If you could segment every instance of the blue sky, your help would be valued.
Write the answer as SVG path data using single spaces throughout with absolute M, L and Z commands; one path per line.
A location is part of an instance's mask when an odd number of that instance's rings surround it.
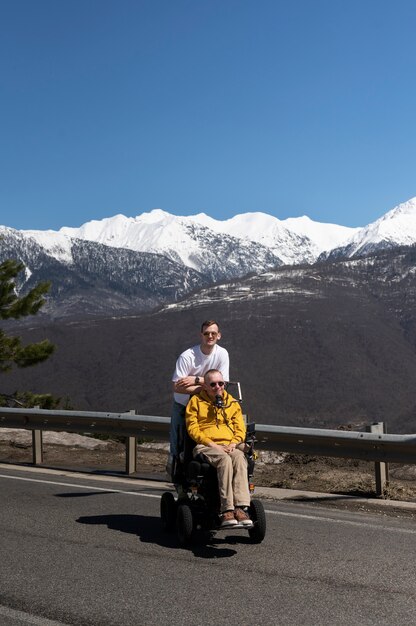
M 416 195 L 416 49 L 414 42 L 416 3 L 412 0 L 240 0 L 0 0 L 0 223 L 15 228 L 55 229 L 121 213 L 132 216 L 158 207 L 181 216 L 203 211 L 220 220 L 245 211 L 265 211 L 282 219 L 307 214 L 314 220 L 356 226 L 368 224 L 402 201 Z

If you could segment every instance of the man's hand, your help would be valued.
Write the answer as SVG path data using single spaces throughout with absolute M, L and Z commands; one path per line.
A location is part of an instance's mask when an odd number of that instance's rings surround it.
M 201 382 L 197 386 L 195 383 L 195 376 L 187 376 L 177 380 L 174 384 L 174 390 L 178 393 L 183 393 L 188 394 L 193 393 L 201 388 Z M 202 380 L 203 383 L 203 378 L 200 377 L 200 381 Z
M 221 445 L 214 442 L 211 442 L 207 444 L 207 445 L 212 448 L 222 452 L 222 450 L 223 452 L 225 447 Z
M 228 454 L 232 454 L 236 448 L 236 444 L 234 443 L 223 445 L 217 444 L 213 442 L 209 442 L 211 443 L 207 444 L 209 447 L 222 451 L 226 452 Z
M 191 386 L 195 386 L 195 380 L 196 376 L 187 376 L 177 380 L 176 384 L 180 386 L 187 387 Z

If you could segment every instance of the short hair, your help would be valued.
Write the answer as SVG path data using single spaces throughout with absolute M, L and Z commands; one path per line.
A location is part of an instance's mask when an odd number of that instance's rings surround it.
M 219 331 L 219 324 L 214 320 L 207 320 L 203 322 L 201 326 L 201 332 L 205 331 L 204 330 L 204 328 L 206 328 L 212 325 L 217 325 Z
M 223 375 L 221 371 L 217 369 L 214 368 L 210 369 L 204 374 L 204 380 L 206 376 L 214 373 L 218 373 L 219 374 L 223 377 Z

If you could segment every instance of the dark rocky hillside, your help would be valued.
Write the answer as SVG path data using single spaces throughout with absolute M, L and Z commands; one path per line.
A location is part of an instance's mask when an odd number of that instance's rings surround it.
M 21 260 L 27 269 L 21 273 L 19 287 L 23 292 L 42 280 L 49 280 L 52 284 L 46 304 L 39 315 L 39 320 L 52 320 L 101 315 L 109 316 L 149 311 L 168 303 L 177 301 L 193 291 L 223 280 L 243 276 L 254 270 L 258 272 L 281 265 L 282 261 L 266 247 L 254 242 L 216 233 L 202 226 L 186 227 L 191 240 L 198 244 L 193 254 L 189 254 L 189 265 L 184 265 L 176 251 L 163 254 L 140 252 L 130 249 L 114 247 L 90 241 L 72 238 L 49 240 L 45 232 L 45 248 L 29 234 L 0 226 L 0 262 L 8 258 Z
M 55 355 L 42 365 L 3 376 L 2 387 L 7 393 L 22 388 L 68 396 L 75 407 L 80 409 L 122 411 L 134 408 L 141 414 L 168 415 L 170 411 L 170 378 L 178 352 L 197 342 L 200 322 L 207 318 L 219 319 L 223 330 L 222 344 L 230 351 L 232 378 L 242 381 L 246 412 L 259 423 L 330 427 L 342 425 L 360 428 L 373 421 L 386 421 L 390 432 L 416 432 L 416 249 L 407 248 L 360 259 L 285 268 L 202 290 L 180 302 L 157 312 L 115 319 L 86 320 L 23 329 L 23 335 L 32 340 L 47 337 L 58 345 Z
M 200 273 L 161 255 L 137 252 L 125 249 L 118 249 L 96 243 L 73 239 L 71 251 L 72 263 L 61 262 L 49 255 L 33 240 L 25 238 L 16 231 L 6 232 L 1 235 L 0 246 L 0 262 L 8 258 L 14 258 L 23 262 L 27 269 L 21 273 L 19 286 L 24 290 L 29 289 L 42 280 L 51 281 L 51 289 L 47 297 L 47 302 L 37 317 L 37 321 L 85 316 L 116 315 L 149 311 L 163 304 L 176 301 L 197 288 L 209 285 L 211 281 Z

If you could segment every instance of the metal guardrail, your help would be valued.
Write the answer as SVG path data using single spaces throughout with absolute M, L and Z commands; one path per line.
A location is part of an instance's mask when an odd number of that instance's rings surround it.
M 339 457 L 379 462 L 388 462 L 416 464 L 416 434 L 404 435 L 385 434 L 381 432 L 369 432 L 283 427 L 259 424 L 255 426 L 258 441 L 257 446 L 267 449 L 331 457 Z
M 68 431 L 93 434 L 95 433 L 126 436 L 126 474 L 132 474 L 137 471 L 137 438 L 156 439 L 167 440 L 171 418 L 164 417 L 136 415 L 134 410 L 124 413 L 94 412 L 79 412 L 60 410 L 49 410 L 37 408 L 27 409 L 0 407 L 0 427 L 13 428 L 19 428 L 32 430 L 32 440 L 33 464 L 37 465 L 43 463 L 43 452 L 42 431 Z
M 277 426 L 273 425 L 256 424 L 257 448 L 285 452 L 357 459 L 379 462 L 416 463 L 416 434 L 401 435 L 365 432 Z M 171 418 L 157 416 L 139 415 L 131 411 L 127 413 L 93 412 L 80 412 L 60 410 L 28 409 L 0 407 L 0 427 L 47 431 L 68 431 L 91 433 L 102 433 L 167 441 Z
M 167 417 L 136 415 L 133 410 L 126 413 L 94 412 L 79 412 L 62 410 L 32 409 L 27 409 L 0 407 L 0 427 L 17 428 L 46 431 L 72 431 L 76 432 L 112 434 L 123 436 L 145 437 L 151 439 L 167 439 L 171 419 Z
M 388 462 L 416 464 L 416 435 L 397 435 L 380 432 L 379 424 L 374 428 L 375 432 L 348 431 L 276 426 L 272 425 L 256 424 L 257 448 L 275 451 L 333 457 L 339 457 L 372 461 L 380 465 Z M 138 415 L 131 411 L 127 413 L 93 412 L 80 412 L 57 410 L 9 408 L 0 407 L 0 427 L 29 429 L 33 431 L 34 463 L 41 462 L 42 456 L 42 442 L 39 434 L 43 431 L 71 431 L 85 433 L 104 433 L 127 437 L 127 455 L 126 470 L 129 474 L 135 471 L 136 445 L 136 438 L 142 438 L 167 441 L 171 418 L 166 417 Z

